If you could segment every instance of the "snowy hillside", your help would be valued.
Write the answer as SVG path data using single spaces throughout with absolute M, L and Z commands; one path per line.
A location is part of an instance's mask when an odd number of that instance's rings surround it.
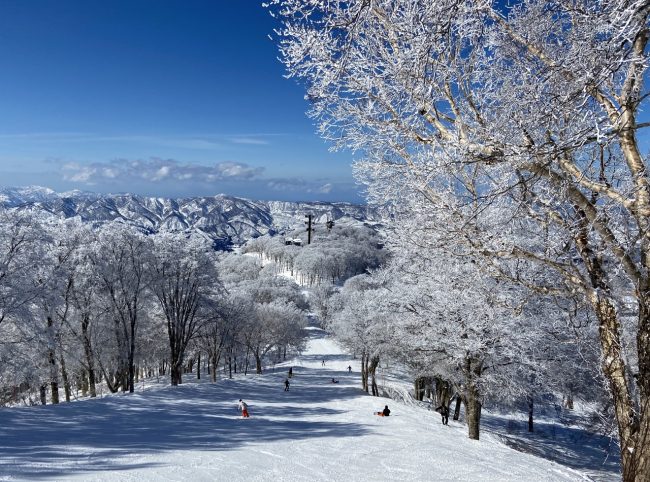
M 568 467 L 508 448 L 493 435 L 485 434 L 480 441 L 468 440 L 465 426 L 457 422 L 442 427 L 437 414 L 415 406 L 367 395 L 358 388 L 358 362 L 346 355 L 321 330 L 311 327 L 308 349 L 298 358 L 281 366 L 270 367 L 264 375 L 221 379 L 215 384 L 202 380 L 185 384 L 173 389 L 162 384 L 140 385 L 136 394 L 105 396 L 101 399 L 79 401 L 69 404 L 0 410 L 0 480 L 49 480 L 140 481 L 157 480 L 180 481 L 404 481 L 413 480 L 446 481 L 566 481 L 589 480 L 585 475 Z M 251 418 L 242 420 L 236 407 L 240 397 L 249 403 Z M 289 392 L 282 390 L 287 366 L 293 366 L 294 375 Z M 386 403 L 393 410 L 389 418 L 374 416 Z M 355 369 L 350 375 L 346 369 L 349 364 Z M 331 383 L 332 376 L 340 381 Z
M 256 201 L 224 195 L 204 197 L 172 199 L 168 198 L 152 198 L 128 194 L 106 195 L 77 191 L 57 193 L 47 188 L 37 187 L 0 189 L 0 204 L 10 208 L 47 213 L 64 218 L 78 217 L 83 221 L 97 225 L 117 219 L 136 226 L 147 232 L 172 231 L 198 232 L 222 244 L 241 244 L 249 239 L 269 233 L 281 232 L 303 226 L 306 214 L 312 214 L 317 227 L 330 219 L 343 224 L 361 224 L 367 221 L 376 222 L 379 218 L 375 211 L 365 206 L 342 203 Z

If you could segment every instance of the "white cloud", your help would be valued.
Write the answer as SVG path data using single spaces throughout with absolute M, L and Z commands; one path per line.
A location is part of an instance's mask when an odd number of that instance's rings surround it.
M 313 181 L 300 178 L 285 178 L 283 179 L 274 179 L 267 182 L 267 187 L 275 191 L 289 191 L 322 194 L 329 194 L 334 189 L 335 185 L 329 182 L 324 182 L 322 179 Z
M 253 137 L 234 137 L 229 139 L 232 143 L 238 144 L 255 145 L 267 145 L 270 143 L 265 139 Z
M 61 167 L 64 180 L 92 184 L 109 181 L 113 182 L 139 180 L 149 182 L 176 181 L 180 182 L 201 181 L 214 182 L 226 180 L 252 180 L 257 178 L 263 173 L 264 169 L 260 167 L 253 167 L 243 163 L 229 162 L 216 163 L 211 166 L 192 164 L 184 164 L 172 159 L 165 159 L 154 158 L 147 160 L 132 160 L 120 159 L 105 163 L 92 163 L 85 165 L 78 163 L 65 163 Z
M 326 194 L 330 193 L 333 187 L 331 183 L 326 183 L 318 188 L 316 191 L 317 192 Z
M 157 181 L 162 180 L 166 178 L 170 175 L 170 167 L 168 166 L 163 166 L 159 168 L 155 175 L 152 179 L 153 181 Z

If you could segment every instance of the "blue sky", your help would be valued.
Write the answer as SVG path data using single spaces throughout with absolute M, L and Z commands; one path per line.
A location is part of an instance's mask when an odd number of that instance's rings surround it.
M 75 0 L 1 0 L 0 31 L 0 113 L 0 183 L 5 186 L 42 185 L 58 190 L 80 189 L 101 192 L 128 192 L 158 196 L 187 196 L 225 193 L 258 199 L 348 201 L 363 201 L 351 175 L 351 153 L 331 153 L 307 116 L 303 89 L 292 80 L 285 80 L 275 44 L 268 37 L 275 25 L 274 20 L 261 5 L 261 0 L 131 0 L 127 1 Z

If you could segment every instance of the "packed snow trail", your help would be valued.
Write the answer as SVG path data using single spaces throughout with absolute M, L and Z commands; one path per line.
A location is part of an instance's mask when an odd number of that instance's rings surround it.
M 311 327 L 308 347 L 303 355 L 288 363 L 270 369 L 262 376 L 252 375 L 220 380 L 215 384 L 204 381 L 173 387 L 156 387 L 129 395 L 119 395 L 53 406 L 0 410 L 0 480 L 175 481 L 410 481 L 566 481 L 587 480 L 580 473 L 546 460 L 512 450 L 488 435 L 482 435 L 481 441 L 468 440 L 464 426 L 452 421 L 449 426 L 441 426 L 439 414 L 382 398 L 368 396 L 359 389 L 358 361 L 351 359 L 321 330 Z M 251 419 L 242 419 L 236 406 L 241 397 L 249 404 Z M 283 384 L 289 366 L 294 366 L 290 389 L 285 393 Z M 387 404 L 392 411 L 390 418 L 373 416 Z M 349 375 L 347 365 L 354 367 Z

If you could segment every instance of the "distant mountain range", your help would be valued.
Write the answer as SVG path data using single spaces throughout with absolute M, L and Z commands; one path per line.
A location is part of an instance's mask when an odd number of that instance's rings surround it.
M 116 220 L 131 224 L 149 233 L 176 231 L 194 232 L 213 239 L 217 248 L 241 244 L 252 238 L 267 234 L 280 234 L 304 227 L 305 215 L 312 214 L 316 229 L 325 229 L 325 224 L 329 219 L 339 224 L 377 224 L 380 220 L 378 211 L 366 206 L 347 203 L 258 201 L 224 195 L 175 199 L 147 197 L 128 194 L 101 194 L 78 191 L 59 193 L 47 188 L 32 186 L 21 188 L 0 188 L 0 204 L 7 208 L 43 213 L 62 218 L 79 217 L 82 221 L 96 225 Z

